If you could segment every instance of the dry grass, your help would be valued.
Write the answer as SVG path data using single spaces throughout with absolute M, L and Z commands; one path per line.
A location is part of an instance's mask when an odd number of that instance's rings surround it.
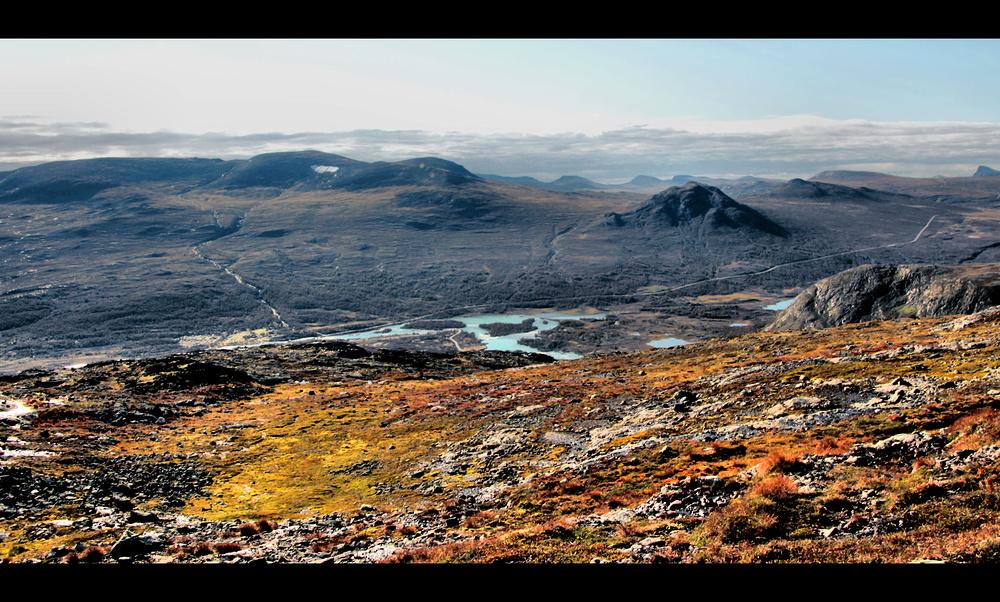
M 1000 442 L 1000 411 L 992 408 L 980 409 L 980 410 L 956 420 L 947 430 L 950 441 L 949 449 L 956 451 L 967 449 L 977 449 L 987 445 L 993 445 Z
M 853 443 L 842 438 L 837 438 L 828 436 L 819 441 L 810 451 L 810 453 L 821 456 L 828 455 L 841 455 L 850 451 L 853 446 Z
M 90 546 L 79 552 L 72 552 L 68 554 L 63 558 L 63 562 L 68 564 L 89 563 L 98 563 L 104 560 L 108 554 L 108 550 L 100 546 Z
M 794 470 L 798 463 L 800 456 L 797 454 L 789 453 L 785 451 L 772 451 L 756 468 L 757 474 L 761 476 L 771 474 L 785 474 Z
M 780 475 L 776 475 L 768 478 L 756 484 L 751 491 L 751 495 L 764 497 L 771 499 L 785 499 L 797 494 L 799 489 L 795 482 L 786 476 Z

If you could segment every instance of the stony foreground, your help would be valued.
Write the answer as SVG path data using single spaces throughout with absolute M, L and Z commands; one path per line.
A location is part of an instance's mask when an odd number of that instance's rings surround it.
M 109 362 L 72 370 L 32 371 L 0 378 L 3 462 L 0 469 L 0 553 L 11 562 L 93 563 L 216 562 L 909 562 L 913 561 L 990 562 L 1000 557 L 1000 365 L 997 311 L 972 316 L 868 323 L 818 331 L 759 333 L 666 350 L 597 356 L 557 364 L 538 354 L 374 352 L 340 343 L 190 353 L 157 360 Z

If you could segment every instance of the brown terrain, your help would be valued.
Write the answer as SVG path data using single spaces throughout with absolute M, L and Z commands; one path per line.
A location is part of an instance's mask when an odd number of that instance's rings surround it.
M 1 554 L 11 562 L 77 563 L 266 562 L 995 562 L 1000 548 L 1000 361 L 997 354 L 999 313 L 992 309 L 967 316 L 868 322 L 821 330 L 755 333 L 663 350 L 601 355 L 551 364 L 544 356 L 475 352 L 452 355 L 375 351 L 338 343 L 192 352 L 159 360 L 117 361 L 74 369 L 27 372 L 4 378 Z

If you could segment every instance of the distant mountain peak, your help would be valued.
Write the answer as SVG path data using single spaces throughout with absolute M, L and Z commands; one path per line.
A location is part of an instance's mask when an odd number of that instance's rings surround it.
M 829 187 L 834 185 L 832 185 L 795 178 L 774 190 L 771 194 L 778 196 L 792 196 L 806 198 L 815 198 L 829 196 Z
M 973 177 L 1000 177 L 1000 171 L 989 167 L 981 165 L 976 171 L 973 175 Z
M 665 181 L 651 176 L 643 175 L 638 175 L 628 182 L 627 185 L 636 186 L 645 186 L 662 185 Z
M 547 185 L 550 190 L 561 190 L 568 191 L 573 190 L 592 189 L 596 190 L 605 188 L 606 187 L 582 176 L 569 175 L 564 175 Z
M 756 230 L 783 237 L 788 235 L 786 230 L 757 211 L 732 199 L 716 187 L 693 182 L 680 186 L 674 186 L 655 195 L 631 214 L 637 222 L 648 224 L 658 222 L 674 227 L 689 224 L 696 224 L 702 227 L 741 229 Z
M 913 198 L 905 194 L 864 186 L 859 187 L 814 180 L 804 180 L 796 178 L 770 191 L 767 196 L 771 198 L 782 199 L 814 199 L 826 203 L 838 203 L 842 202 L 853 203 L 885 203 L 906 201 Z
M 471 177 L 477 177 L 463 166 L 448 160 L 434 157 L 423 157 L 397 162 L 401 164 L 412 166 L 422 169 L 440 169 L 456 173 L 462 176 Z
M 262 154 L 253 157 L 218 180 L 214 186 L 230 189 L 252 187 L 286 189 L 296 186 L 302 186 L 306 189 L 328 189 L 332 188 L 367 189 L 388 186 L 436 184 L 459 185 L 479 178 L 460 165 L 440 158 L 426 157 L 393 162 L 381 162 L 369 163 L 318 151 L 300 151 Z
M 603 190 L 609 187 L 583 177 L 565 175 L 551 182 L 543 182 L 532 177 L 524 176 L 517 177 L 494 175 L 496 174 L 487 174 L 477 176 L 485 179 L 500 182 L 521 185 L 526 185 L 557 192 L 573 192 L 579 190 Z
M 850 170 L 828 170 L 815 175 L 808 181 L 823 181 L 843 179 L 847 179 L 851 180 L 861 178 L 876 178 L 893 177 L 888 174 L 879 172 Z

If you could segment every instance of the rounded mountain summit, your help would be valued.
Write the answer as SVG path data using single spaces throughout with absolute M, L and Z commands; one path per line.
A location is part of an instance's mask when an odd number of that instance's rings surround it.
M 735 201 L 716 187 L 691 182 L 682 186 L 675 186 L 656 194 L 633 211 L 620 217 L 616 222 L 622 225 L 631 223 L 644 227 L 664 225 L 672 227 L 691 226 L 701 233 L 722 228 L 761 232 L 785 238 L 789 234 L 784 228 L 753 208 Z

